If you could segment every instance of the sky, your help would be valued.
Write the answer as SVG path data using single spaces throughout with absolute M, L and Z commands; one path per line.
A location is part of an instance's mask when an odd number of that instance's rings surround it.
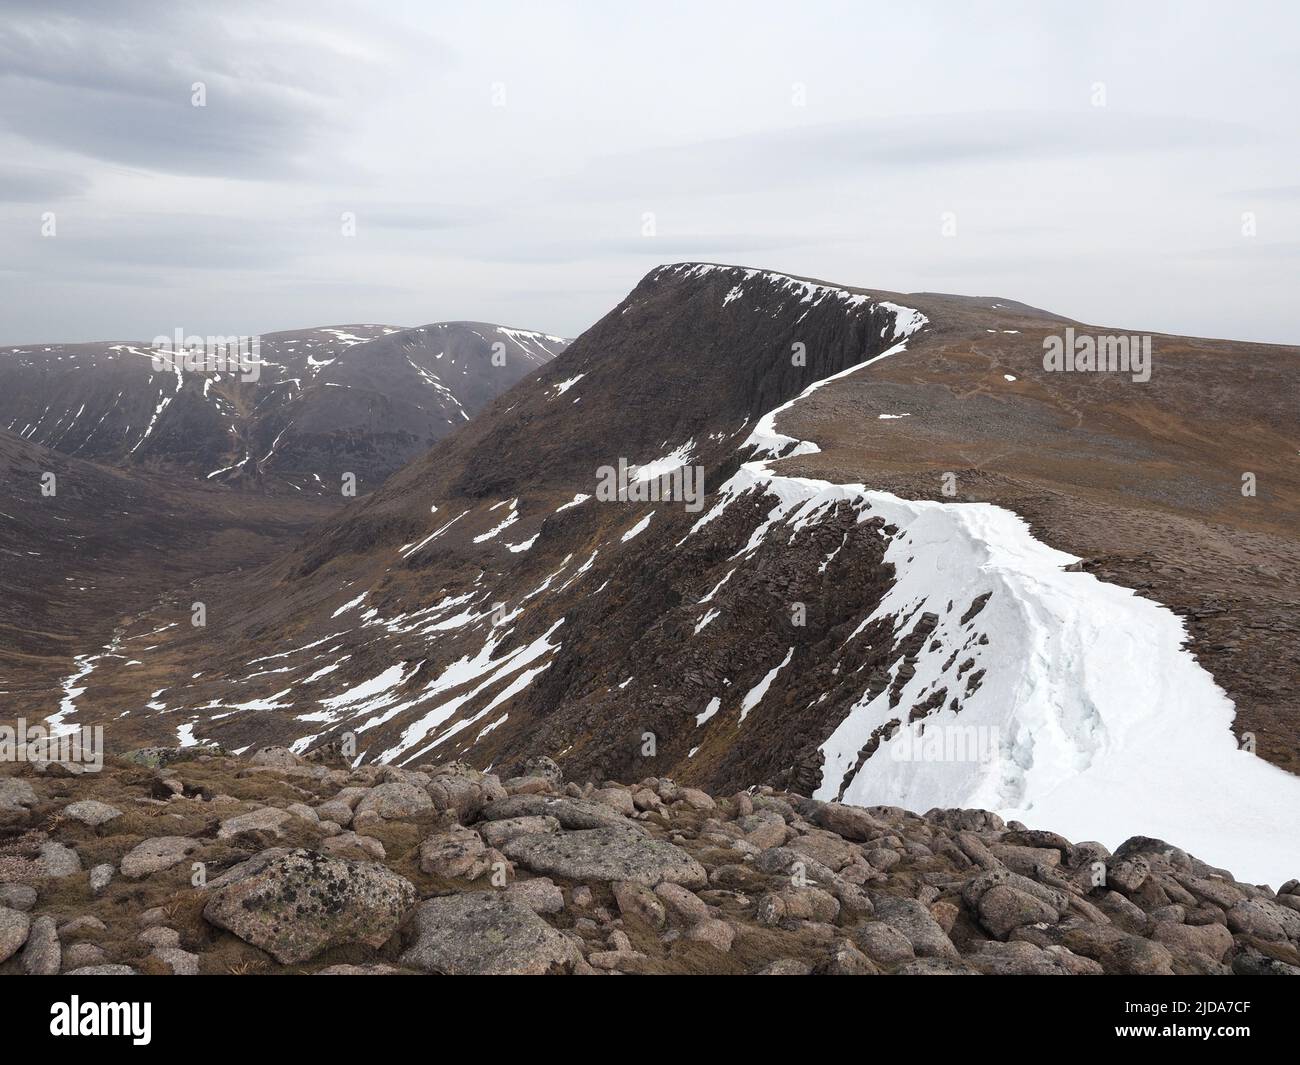
M 875 289 L 1005 297 L 1113 328 L 1300 344 L 1300 7 L 1289 3 L 731 2 L 450 3 L 420 2 L 145 3 L 140 0 L 0 0 L 0 344 L 145 339 L 162 334 L 251 334 L 321 325 L 481 320 L 574 337 L 607 312 L 656 264 L 686 260 L 738 263 Z

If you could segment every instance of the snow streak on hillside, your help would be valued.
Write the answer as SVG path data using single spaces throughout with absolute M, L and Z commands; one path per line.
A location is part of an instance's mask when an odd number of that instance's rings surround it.
M 777 433 L 774 419 L 797 399 L 763 417 L 744 445 L 758 455 L 720 488 L 718 501 L 694 528 L 705 526 L 741 495 L 758 489 L 777 502 L 740 554 L 752 553 L 778 523 L 796 529 L 829 517 L 840 504 L 855 507 L 860 522 L 877 516 L 894 529 L 885 557 L 896 569 L 896 582 L 873 615 L 861 621 L 852 641 L 875 619 L 893 617 L 895 644 L 914 632 L 927 633 L 914 660 L 897 657 L 884 690 L 866 690 L 824 745 L 823 783 L 815 797 L 864 805 L 891 804 L 922 812 L 934 807 L 978 807 L 1079 840 L 1095 838 L 1112 848 L 1133 834 L 1156 835 L 1238 875 L 1278 884 L 1300 866 L 1300 838 L 1293 827 L 1300 804 L 1300 779 L 1237 747 L 1231 729 L 1233 703 L 1186 649 L 1183 622 L 1164 606 L 1083 572 L 1064 570 L 1079 559 L 1038 542 L 1018 515 L 994 505 L 911 501 L 856 485 L 782 476 L 768 468 L 774 457 L 816 453 L 818 446 Z M 892 349 L 835 376 L 841 377 L 901 351 L 924 317 L 899 313 Z M 928 700 L 933 708 L 909 722 L 911 708 Z M 807 388 L 800 399 L 835 378 L 828 378 Z

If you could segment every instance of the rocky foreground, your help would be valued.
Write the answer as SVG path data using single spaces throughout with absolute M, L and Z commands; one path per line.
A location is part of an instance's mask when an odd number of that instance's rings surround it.
M 270 747 L 242 760 L 200 748 L 149 748 L 108 762 L 98 774 L 55 763 L 6 767 L 0 779 L 0 974 L 167 974 L 292 972 L 330 974 L 752 973 L 757 974 L 1300 974 L 1300 882 L 1292 880 L 1278 890 L 1246 884 L 1161 840 L 1134 837 L 1115 850 L 1024 827 L 979 810 L 933 810 L 922 816 L 893 807 L 856 808 L 763 789 L 717 798 L 662 778 L 630 785 L 566 783 L 551 759 L 532 759 L 508 780 L 455 763 L 417 772 L 373 765 L 354 769 Z

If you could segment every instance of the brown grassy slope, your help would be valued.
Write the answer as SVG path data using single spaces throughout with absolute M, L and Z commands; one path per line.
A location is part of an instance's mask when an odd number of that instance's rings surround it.
M 58 709 L 60 679 L 73 673 L 73 656 L 99 652 L 111 639 L 122 618 L 169 591 L 182 598 L 193 581 L 214 574 L 230 575 L 259 566 L 286 549 L 304 530 L 336 509 L 338 503 L 303 497 L 272 497 L 195 484 L 183 476 L 119 470 L 79 460 L 0 431 L 0 482 L 5 486 L 0 529 L 0 689 L 6 693 L 6 717 L 25 714 L 36 720 Z M 41 495 L 42 477 L 54 473 L 54 495 Z M 189 618 L 188 600 L 181 614 Z

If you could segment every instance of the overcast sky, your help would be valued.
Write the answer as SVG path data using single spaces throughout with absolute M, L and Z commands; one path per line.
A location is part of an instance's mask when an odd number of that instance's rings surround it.
M 1294 3 L 861 3 L 559 2 L 176 3 L 2 0 L 0 21 L 0 343 L 146 338 L 174 332 L 230 334 L 359 322 L 408 325 L 472 318 L 574 336 L 604 314 L 655 264 L 683 260 L 735 262 L 881 289 L 1006 296 L 1100 325 L 1300 344 L 1300 10 Z M 193 83 L 205 83 L 206 107 L 192 107 Z M 1243 235 L 1243 213 L 1254 212 L 1256 236 Z M 343 214 L 355 216 L 355 236 L 343 235 Z M 41 235 L 52 211 L 56 236 Z

